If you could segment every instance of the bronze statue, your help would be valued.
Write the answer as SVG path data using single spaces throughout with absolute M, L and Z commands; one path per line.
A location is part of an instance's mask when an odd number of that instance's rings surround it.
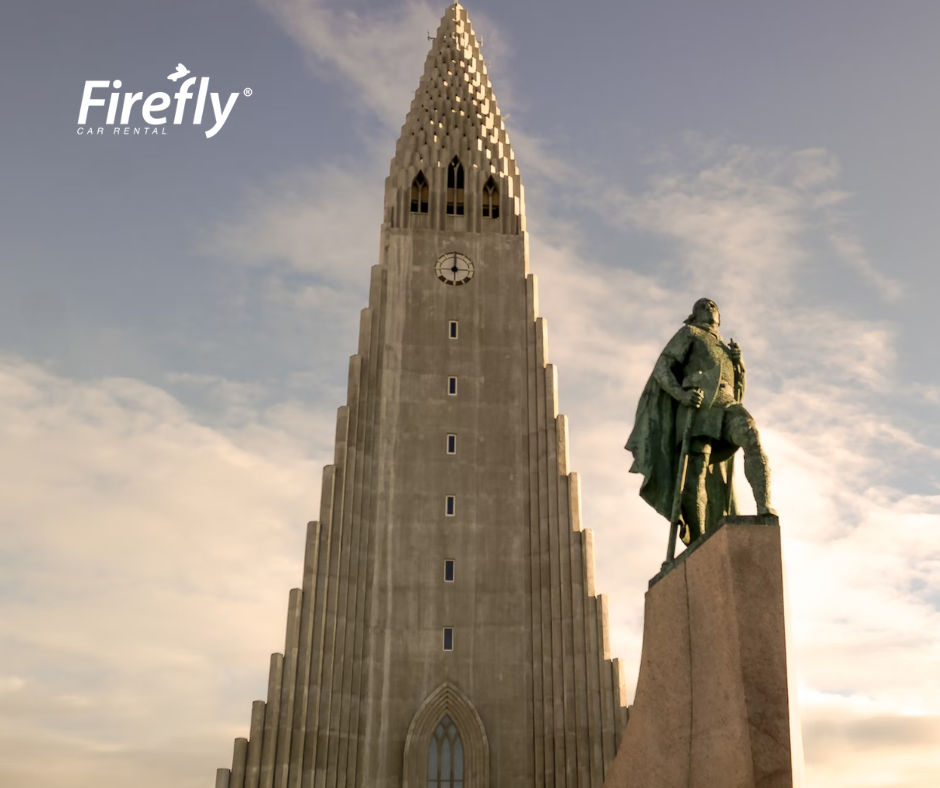
M 625 447 L 635 457 L 630 471 L 644 475 L 640 495 L 672 524 L 668 561 L 673 558 L 676 528 L 682 528 L 682 539 L 687 545 L 714 528 L 723 516 L 737 513 L 732 484 L 733 457 L 738 448 L 744 449 L 744 473 L 753 491 L 759 515 L 776 515 L 770 503 L 770 472 L 754 420 L 742 404 L 745 387 L 745 368 L 740 349 L 735 343 L 725 344 L 718 331 L 720 316 L 716 303 L 706 298 L 697 300 L 690 315 L 662 352 L 639 400 L 634 428 Z

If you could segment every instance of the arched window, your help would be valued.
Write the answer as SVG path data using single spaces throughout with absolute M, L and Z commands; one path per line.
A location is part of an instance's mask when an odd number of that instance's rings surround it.
M 456 155 L 448 167 L 447 186 L 447 198 L 446 213 L 452 215 L 464 215 L 464 171 Z
M 482 216 L 485 218 L 499 218 L 499 190 L 494 180 L 491 176 L 484 186 L 482 198 Z
M 464 788 L 464 755 L 461 737 L 449 715 L 445 715 L 436 727 L 429 744 L 428 761 L 427 788 Z
M 491 788 L 489 746 L 482 720 L 468 697 L 452 683 L 444 682 L 426 697 L 414 715 L 405 740 L 402 788 Z M 444 762 L 445 741 L 448 761 L 446 770 Z
M 412 184 L 411 193 L 411 212 L 418 213 L 428 213 L 429 187 L 423 173 L 419 171 Z

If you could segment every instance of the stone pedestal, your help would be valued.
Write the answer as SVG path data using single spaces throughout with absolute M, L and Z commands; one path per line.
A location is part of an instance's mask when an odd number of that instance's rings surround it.
M 654 578 L 646 596 L 643 649 L 635 701 L 622 743 L 604 784 L 605 788 L 795 788 L 792 760 L 783 577 L 779 528 L 775 517 L 727 517 L 715 531 Z

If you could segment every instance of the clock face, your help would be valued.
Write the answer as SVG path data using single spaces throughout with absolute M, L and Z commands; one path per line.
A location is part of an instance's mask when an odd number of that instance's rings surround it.
M 464 285 L 472 279 L 474 271 L 472 263 L 469 258 L 459 252 L 448 252 L 436 261 L 435 271 L 439 279 L 448 285 L 457 286 Z

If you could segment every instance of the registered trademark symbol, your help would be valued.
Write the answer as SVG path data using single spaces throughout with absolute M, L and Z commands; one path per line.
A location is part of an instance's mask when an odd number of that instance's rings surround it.
M 251 88 L 245 88 L 243 92 L 246 97 L 250 97 L 251 96 L 253 92 Z

